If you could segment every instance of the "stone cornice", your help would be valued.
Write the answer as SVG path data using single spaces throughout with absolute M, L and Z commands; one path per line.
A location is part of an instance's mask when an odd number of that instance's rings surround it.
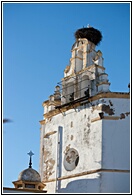
M 41 125 L 42 125 L 46 124 L 46 120 L 45 119 L 40 121 L 39 121 Z
M 104 93 L 100 93 L 87 99 L 86 101 L 89 103 L 96 100 L 103 98 L 115 98 L 130 99 L 130 95 L 129 93 L 115 92 L 102 92 Z M 74 103 L 74 101 L 71 105 L 70 103 L 66 104 L 64 106 L 62 105 L 58 105 L 62 107 L 49 111 L 48 113 L 46 113 L 43 115 L 45 119 L 49 119 L 54 116 L 59 114 L 62 113 L 62 114 L 70 109 L 73 109 L 79 106 L 84 104 L 84 102 L 82 101 L 81 101 Z M 39 122 L 42 124 L 45 124 L 46 122 L 47 121 L 43 120 Z
M 115 169 L 104 169 L 100 168 L 102 169 L 97 169 L 83 172 L 70 175 L 66 176 L 63 176 L 56 179 L 56 178 L 51 179 L 47 180 L 43 180 L 43 183 L 47 183 L 56 181 L 57 180 L 63 180 L 72 178 L 79 177 L 84 175 L 88 175 L 101 172 L 108 172 L 115 173 L 113 172 L 117 173 L 115 172 L 122 173 L 130 173 L 130 170 Z
M 95 67 L 99 68 L 103 70 L 105 70 L 105 67 L 95 64 L 92 66 Z
M 79 60 L 83 60 L 84 59 L 78 56 L 74 56 L 76 57 L 73 57 L 69 60 L 71 61 L 75 59 L 76 58 L 81 59 Z
M 21 183 L 21 184 L 24 183 L 24 184 L 27 184 L 28 183 L 28 184 L 39 184 L 39 185 L 43 185 L 44 186 L 44 184 L 42 182 L 34 181 L 33 182 L 32 181 L 17 180 L 17 181 L 14 181 L 12 182 L 13 184 L 20 184 Z M 45 186 L 46 186 L 46 185 Z
M 99 93 L 96 95 L 89 98 L 89 101 L 93 101 L 103 98 L 119 98 L 130 99 L 130 94 L 129 93 L 117 92 L 102 92 L 104 93 Z
M 62 113 L 62 114 L 68 110 L 71 109 L 73 109 L 73 107 L 76 107 L 80 105 L 81 104 L 78 103 L 74 104 L 74 106 L 72 105 L 66 106 L 60 109 L 58 109 L 52 110 L 47 113 L 43 115 L 45 119 L 48 119 L 58 114 Z
M 102 82 L 102 81 L 98 83 L 95 85 L 98 86 L 105 84 L 108 85 L 110 85 L 110 83 L 105 81 Z
M 64 81 L 70 79 L 72 77 L 76 77 L 76 76 L 81 74 L 85 72 L 86 71 L 92 71 L 90 70 L 96 67 L 99 68 L 103 70 L 104 70 L 106 69 L 102 66 L 98 66 L 100 65 L 93 64 L 93 65 L 86 67 L 78 72 L 77 73 L 73 73 L 70 75 L 63 78 L 62 77 L 62 81 Z
M 98 76 L 105 75 L 109 76 L 108 75 L 107 73 L 106 73 L 99 73 Z
M 53 101 L 47 100 L 43 102 L 42 106 L 45 107 L 43 106 L 48 106 L 52 105 L 56 106 L 61 104 L 61 100 L 55 100 Z
M 47 100 L 43 102 L 42 105 L 43 106 L 47 105 L 49 102 L 49 100 Z

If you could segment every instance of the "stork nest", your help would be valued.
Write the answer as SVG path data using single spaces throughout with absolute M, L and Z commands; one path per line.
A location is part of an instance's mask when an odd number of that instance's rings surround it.
M 88 27 L 90 28 L 83 28 L 79 29 L 74 33 L 76 34 L 74 34 L 76 39 L 82 38 L 86 38 L 89 42 L 90 41 L 96 45 L 98 45 L 102 39 L 102 35 L 100 31 L 92 27 Z

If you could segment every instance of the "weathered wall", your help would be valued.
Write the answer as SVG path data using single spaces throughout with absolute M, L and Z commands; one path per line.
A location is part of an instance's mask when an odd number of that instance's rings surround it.
M 102 167 L 108 169 L 106 168 L 119 169 L 130 169 L 130 107 L 129 103 L 130 104 L 128 99 L 112 99 L 111 102 L 115 117 L 116 116 L 120 116 L 120 119 L 116 120 L 103 120 L 102 127 L 102 149 L 103 147 L 102 154 L 102 158 L 103 156 L 102 163 Z
M 96 193 L 100 192 L 100 174 L 99 174 L 95 173 L 97 174 L 86 175 L 81 177 L 77 177 L 64 180 L 61 181 L 60 187 L 57 192 L 60 193 L 88 193 L 86 192 L 91 193 Z M 56 190 L 51 188 L 54 187 L 54 183 L 56 182 L 51 182 L 47 184 L 47 187 L 50 191 L 52 193 Z
M 62 142 L 62 159 L 61 164 L 59 170 L 61 170 L 60 172 L 60 176 L 64 176 L 73 175 L 78 173 L 82 173 L 82 172 L 101 168 L 101 134 L 102 126 L 101 121 L 92 124 L 91 121 L 92 112 L 94 117 L 96 117 L 98 113 L 94 113 L 90 107 L 86 104 L 82 106 L 80 106 L 76 109 L 72 109 L 64 113 L 64 116 L 62 113 L 58 115 L 53 117 L 45 126 L 44 124 L 45 130 L 42 131 L 44 131 L 44 135 L 49 132 L 53 131 L 57 131 L 56 133 L 45 138 L 44 139 L 44 147 L 43 156 L 45 158 L 41 158 L 41 160 L 44 159 L 43 172 L 42 180 L 46 180 L 54 179 L 56 178 L 57 164 L 57 143 L 58 127 L 61 126 L 63 127 Z M 77 166 L 74 170 L 70 171 L 67 171 L 64 167 L 64 158 L 70 148 L 74 149 L 78 152 L 79 156 L 79 161 Z M 65 188 L 64 181 L 66 185 L 67 180 L 63 181 L 62 182 L 62 187 L 60 188 Z M 53 185 L 49 186 L 49 190 L 53 190 Z
M 126 117 L 126 119 L 118 120 L 110 120 L 104 121 L 103 119 L 103 156 L 102 164 L 103 168 L 122 169 L 130 169 L 130 136 L 129 121 L 129 117 Z
M 86 192 L 90 193 L 107 192 L 121 192 L 125 189 L 125 192 L 129 192 L 129 173 L 119 173 L 121 172 L 113 173 L 109 172 L 103 173 L 98 173 L 86 175 L 82 175 L 82 173 L 87 171 L 101 169 L 99 168 L 110 169 L 128 170 L 130 165 L 130 156 L 129 151 L 130 147 L 129 140 L 130 142 L 129 123 L 129 116 L 130 112 L 129 103 L 129 99 L 105 98 L 94 101 L 90 104 L 84 104 L 74 109 L 71 109 L 63 113 L 53 116 L 46 125 L 42 125 L 43 136 L 44 137 L 43 148 L 41 145 L 42 153 L 41 160 L 44 160 L 44 162 L 41 170 L 43 170 L 42 175 L 42 180 L 50 183 L 47 183 L 47 192 L 55 192 L 56 188 L 60 192 L 68 192 L 77 193 Z M 70 163 L 74 156 L 67 155 L 67 154 L 71 148 L 77 150 L 79 157 L 79 161 L 76 167 L 71 171 L 67 171 L 64 167 L 64 157 L 68 157 L 65 159 Z M 62 133 L 60 143 L 58 143 L 58 129 L 60 125 L 62 128 Z M 57 145 L 60 145 L 60 157 L 61 158 L 57 158 Z M 58 177 L 68 177 L 62 180 L 58 183 L 54 180 Z M 120 189 L 120 188 L 125 182 L 125 188 Z M 54 134 L 47 136 L 46 134 L 50 132 Z M 59 166 L 57 166 L 57 160 L 59 159 Z M 107 179 L 106 188 L 104 183 Z M 112 183 L 113 178 L 116 183 Z M 102 114 L 100 119 L 99 113 Z
M 129 100 L 125 99 L 112 99 L 112 106 L 114 110 L 114 115 L 119 116 L 120 116 L 120 120 L 103 120 L 102 137 L 102 168 L 111 169 L 115 169 L 122 170 L 121 172 L 103 173 L 101 183 L 102 181 L 102 192 L 117 193 L 129 193 L 130 191 L 130 173 L 123 173 L 124 170 L 130 170 L 130 105 Z

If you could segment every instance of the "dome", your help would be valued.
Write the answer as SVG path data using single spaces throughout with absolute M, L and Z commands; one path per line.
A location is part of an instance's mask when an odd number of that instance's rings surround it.
M 18 180 L 26 181 L 37 182 L 41 182 L 41 178 L 39 173 L 35 170 L 31 168 L 30 168 L 23 170 L 19 175 Z

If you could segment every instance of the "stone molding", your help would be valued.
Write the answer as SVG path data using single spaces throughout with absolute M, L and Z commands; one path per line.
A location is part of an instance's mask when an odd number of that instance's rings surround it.
M 88 98 L 87 102 L 89 103 L 93 101 L 95 101 L 102 98 L 115 98 L 130 99 L 130 94 L 128 93 L 112 92 L 103 92 L 105 93 L 100 93 L 96 95 L 89 98 Z M 44 114 L 43 117 L 44 115 L 44 119 L 49 119 L 53 117 L 54 116 L 67 111 L 70 109 L 72 109 L 84 104 L 84 102 L 83 104 L 80 100 L 78 103 L 74 103 L 71 105 L 68 104 L 68 106 L 63 106 L 63 107 L 59 109 L 55 109 L 50 111 L 49 112 Z M 42 124 L 46 124 L 46 120 L 43 120 L 39 122 Z M 99 120 L 101 119 L 98 119 L 94 120 L 93 121 L 93 122 L 97 120 Z M 108 118 L 106 117 L 105 117 L 106 119 Z M 92 107 L 91 105 L 90 107 Z M 118 118 L 117 116 L 116 118 Z
M 76 58 L 81 59 L 79 60 L 83 60 L 84 59 L 78 56 L 74 56 L 76 57 L 73 57 L 69 60 L 71 61 L 75 59 Z
M 53 101 L 48 100 L 44 101 L 42 105 L 43 107 L 46 106 L 55 105 L 56 106 L 60 104 L 61 104 L 61 100 L 55 100 Z
M 88 175 L 101 172 L 110 172 L 115 173 L 113 172 L 126 173 L 130 173 L 130 170 L 126 170 L 116 169 L 101 169 L 103 168 L 100 169 L 92 170 L 79 173 L 66 176 L 63 176 L 56 179 L 57 178 L 50 179 L 45 181 L 44 179 L 42 182 L 42 183 L 46 183 L 53 182 L 57 180 L 62 180 L 72 178 L 81 176 L 86 175 Z
M 81 74 L 88 70 L 90 70 L 96 67 L 100 69 L 105 70 L 105 68 L 104 67 L 99 65 L 94 64 L 92 65 L 88 66 L 90 67 L 85 67 L 85 68 L 76 73 L 74 73 L 70 75 L 63 78 L 62 77 L 62 81 L 64 81 L 70 79 L 71 77 L 75 77 L 79 74 Z M 73 56 L 73 58 L 74 58 L 74 57 Z
M 103 81 L 100 82 L 95 85 L 98 86 L 105 84 L 108 85 L 112 84 L 110 83 L 105 81 L 101 82 Z
M 100 117 L 97 117 L 93 119 L 91 119 L 91 122 L 95 122 L 99 120 L 119 120 L 121 118 L 118 116 L 105 116 L 101 119 Z

